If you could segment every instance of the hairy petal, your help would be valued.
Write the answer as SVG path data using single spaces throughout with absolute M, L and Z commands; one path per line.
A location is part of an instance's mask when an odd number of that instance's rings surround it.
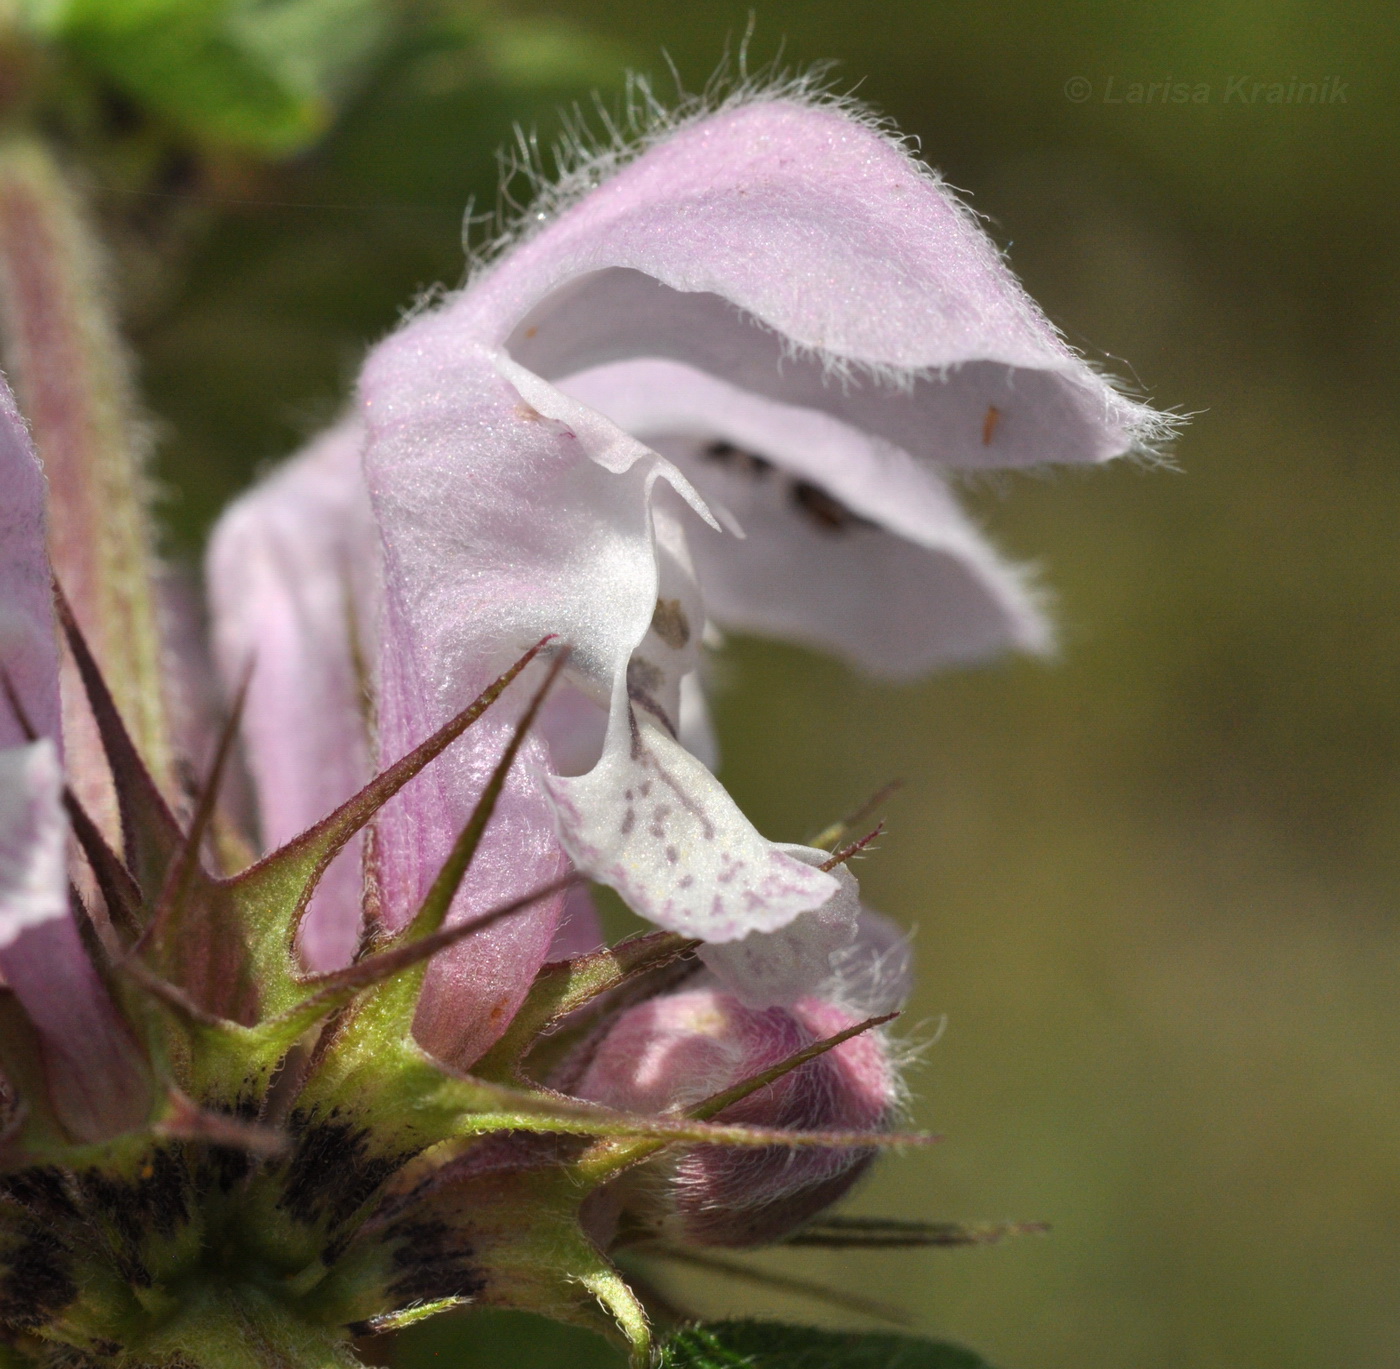
M 391 339 L 371 357 L 361 384 L 371 436 L 366 469 L 385 541 L 390 602 L 384 661 L 386 695 L 382 735 L 408 741 L 454 708 L 517 651 L 552 631 L 569 647 L 572 683 L 610 710 L 602 758 L 584 777 L 548 781 L 566 849 L 583 873 L 619 888 L 636 911 L 666 927 L 726 939 L 756 926 L 774 927 L 829 898 L 835 882 L 774 850 L 754 831 L 711 775 L 670 740 L 679 724 L 681 680 L 694 668 L 702 617 L 679 523 L 686 505 L 705 517 L 703 506 L 673 467 L 602 417 L 461 335 L 454 319 L 442 314 Z M 385 868 L 402 859 L 423 877 L 433 863 L 410 850 L 429 831 L 456 827 L 442 820 L 457 795 L 474 791 L 450 766 L 470 765 L 491 733 L 469 736 L 438 774 L 437 820 L 421 822 L 433 776 L 414 782 L 399 801 L 411 840 L 386 832 Z M 514 782 L 522 806 L 498 818 L 505 850 L 538 842 L 532 804 L 546 795 L 540 777 L 522 773 Z M 633 841 L 624 829 L 630 794 L 653 783 L 670 792 L 670 801 L 653 802 Z M 478 899 L 483 879 L 475 873 L 464 898 Z M 524 983 L 538 965 L 520 962 Z M 676 492 L 663 501 L 658 481 Z M 399 682 L 389 707 L 389 677 Z
M 66 869 L 67 825 L 62 808 L 63 780 L 54 741 L 44 737 L 33 743 L 0 751 L 0 969 L 43 1041 L 52 1102 L 77 1138 L 91 1141 L 137 1125 L 149 1102 L 135 1048 L 87 958 L 70 913 Z
M 833 955 L 831 976 L 817 991 L 816 997 L 838 1005 L 859 1019 L 900 1010 L 909 999 L 913 985 L 913 954 L 909 935 L 889 917 L 868 908 L 861 908 L 855 940 Z
M 759 1009 L 790 1006 L 832 979 L 837 957 L 853 947 L 861 914 L 857 881 L 844 863 L 830 872 L 836 891 L 820 907 L 807 911 L 776 931 L 752 931 L 737 941 L 701 946 L 699 957 L 715 978 L 746 1007 Z M 818 867 L 829 858 L 829 851 L 785 844 L 777 848 L 804 865 Z
M 1010 644 L 1043 646 L 1046 632 L 1021 585 L 958 514 L 934 468 L 1100 460 L 1129 448 L 1154 416 L 1118 396 L 1061 343 L 966 211 L 896 142 L 837 108 L 774 98 L 731 106 L 670 133 L 536 230 L 439 308 L 420 314 L 371 354 L 360 389 L 370 436 L 365 466 L 388 554 L 389 629 L 383 660 L 385 736 L 412 741 L 539 635 L 555 632 L 572 648 L 571 684 L 608 713 L 599 761 L 584 773 L 549 781 L 564 849 L 583 873 L 616 886 L 639 912 L 663 925 L 721 943 L 778 930 L 833 899 L 836 880 L 765 842 L 676 738 L 705 742 L 694 705 L 699 642 L 713 599 L 717 618 L 827 645 L 884 673 L 907 674 Z M 692 513 L 720 532 L 697 481 L 740 503 L 693 444 L 727 429 L 685 430 L 697 411 L 713 422 L 716 409 L 761 442 L 763 460 L 784 467 L 792 506 L 748 492 L 743 514 L 763 529 L 762 546 L 739 558 L 709 543 L 700 566 L 685 525 Z M 397 801 L 406 819 L 385 843 L 386 884 L 420 888 L 450 830 L 493 731 L 486 727 L 446 766 Z M 657 437 L 688 469 L 637 440 L 646 417 L 583 393 L 600 370 L 631 362 L 680 365 L 688 381 L 661 409 Z M 586 709 L 558 709 L 546 730 L 573 770 L 591 745 Z M 816 942 L 799 936 L 782 958 L 795 965 Z M 522 816 L 535 797 L 517 777 Z M 840 532 L 841 553 L 816 539 Z M 643 389 L 670 381 L 653 370 Z
M 379 541 L 359 468 L 364 429 L 354 419 L 342 422 L 226 511 L 215 530 L 206 562 L 215 648 L 225 686 L 231 693 L 251 669 L 241 730 L 256 787 L 262 839 L 268 848 L 276 847 L 312 825 L 365 784 L 371 775 L 370 701 L 379 619 Z M 311 969 L 324 970 L 348 963 L 358 940 L 361 919 L 363 838 L 356 838 L 338 855 L 321 880 L 302 926 L 302 951 Z
M 596 906 L 587 888 L 577 884 L 566 893 L 562 917 L 548 952 L 548 959 L 554 961 L 574 958 L 594 951 L 605 945 L 606 940 Z
M 1003 562 L 962 512 L 933 464 L 820 411 L 770 400 L 676 362 L 645 359 L 599 367 L 569 377 L 562 386 L 670 458 L 711 505 L 729 511 L 746 535 L 741 541 L 699 528 L 690 539 L 709 617 L 723 628 L 782 638 L 834 652 L 873 674 L 907 678 L 941 665 L 985 657 L 1007 647 L 1040 650 L 1048 644 L 1049 629 L 1017 571 Z
M 1151 436 L 1156 416 L 1120 396 L 1068 348 L 1021 288 L 970 213 L 903 146 L 839 110 L 779 98 L 722 110 L 666 137 L 518 245 L 446 307 L 474 337 L 506 347 L 521 364 L 552 381 L 607 362 L 646 356 L 679 360 L 772 399 L 829 412 L 916 455 L 947 464 L 978 467 L 1105 459 L 1131 448 L 1139 431 Z
M 59 738 L 58 658 L 52 607 L 52 578 L 45 546 L 46 482 L 30 438 L 5 379 L 0 375 L 0 663 L 37 735 Z M 14 746 L 25 740 L 25 731 L 7 699 L 0 695 L 0 747 Z
M 361 382 L 369 431 L 366 472 L 384 542 L 387 604 L 381 659 L 380 742 L 384 756 L 401 754 L 457 711 L 523 650 L 552 632 L 575 649 L 571 661 L 578 686 L 605 699 L 616 665 L 645 630 L 654 596 L 655 572 L 646 538 L 646 469 L 619 453 L 616 473 L 593 461 L 572 429 L 538 411 L 501 375 L 493 355 L 451 336 L 435 346 L 401 346 L 402 333 L 376 351 Z M 498 922 L 437 958 L 429 975 L 417 1029 L 425 1045 L 457 1063 L 469 1063 L 499 1036 L 548 952 L 564 901 L 560 896 Z M 386 921 L 407 922 L 480 794 L 512 725 L 513 693 L 386 807 L 378 825 Z M 558 876 L 566 867 L 541 775 L 546 755 L 543 741 L 527 740 L 449 918 L 454 926 Z

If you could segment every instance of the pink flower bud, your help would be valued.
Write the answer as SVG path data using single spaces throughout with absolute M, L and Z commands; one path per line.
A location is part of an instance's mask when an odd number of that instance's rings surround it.
M 652 1113 L 689 1107 L 772 1066 L 815 1041 L 853 1025 L 857 1018 L 844 1008 L 810 997 L 789 1008 L 752 1009 L 720 989 L 702 988 L 659 997 L 624 1012 L 604 1040 L 575 1090 L 582 1096 L 627 1111 Z M 619 1184 L 620 1225 L 699 1245 L 754 1246 L 778 1240 L 842 1197 L 874 1158 L 873 1149 L 799 1149 L 777 1145 L 753 1150 L 702 1145 L 663 1156 L 628 1175 Z M 899 1102 L 899 1085 L 882 1036 L 873 1031 L 851 1039 L 723 1110 L 718 1120 L 792 1129 L 880 1130 L 888 1126 Z

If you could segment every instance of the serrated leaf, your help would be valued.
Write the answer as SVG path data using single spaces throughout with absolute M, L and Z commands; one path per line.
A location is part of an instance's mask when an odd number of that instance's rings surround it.
M 660 1369 L 990 1369 L 985 1360 L 973 1352 L 951 1344 L 888 1333 L 835 1332 L 769 1322 L 733 1321 L 689 1327 L 673 1335 L 661 1348 Z

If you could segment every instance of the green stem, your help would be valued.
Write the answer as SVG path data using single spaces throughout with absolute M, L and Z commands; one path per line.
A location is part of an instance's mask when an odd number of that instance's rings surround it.
M 119 336 L 105 279 L 103 254 L 79 198 L 49 148 L 39 137 L 14 128 L 0 136 L 0 352 L 44 465 L 50 489 L 49 541 L 52 564 L 141 752 L 159 782 L 169 780 L 169 740 L 162 687 L 144 434 L 136 418 L 128 354 Z M 105 773 L 91 725 L 68 725 L 79 691 L 65 691 L 65 730 L 71 769 L 79 779 Z M 112 813 L 110 799 L 98 807 Z

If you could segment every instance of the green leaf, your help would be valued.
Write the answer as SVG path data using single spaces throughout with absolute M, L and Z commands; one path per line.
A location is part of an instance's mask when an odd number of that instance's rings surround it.
M 989 1369 L 985 1361 L 975 1353 L 950 1344 L 894 1334 L 837 1332 L 766 1322 L 734 1321 L 689 1327 L 677 1333 L 662 1346 L 660 1369 Z
M 25 25 L 42 38 L 65 44 L 133 98 L 199 140 L 275 156 L 297 152 L 326 129 L 339 97 L 383 43 L 389 23 L 389 6 L 377 0 L 21 0 Z
M 455 1369 L 498 1369 L 507 1364 L 527 1366 L 531 1369 L 623 1369 L 623 1357 L 612 1343 L 588 1331 L 524 1312 L 479 1307 L 416 1325 L 389 1342 L 387 1354 L 392 1369 L 440 1369 L 449 1364 Z

